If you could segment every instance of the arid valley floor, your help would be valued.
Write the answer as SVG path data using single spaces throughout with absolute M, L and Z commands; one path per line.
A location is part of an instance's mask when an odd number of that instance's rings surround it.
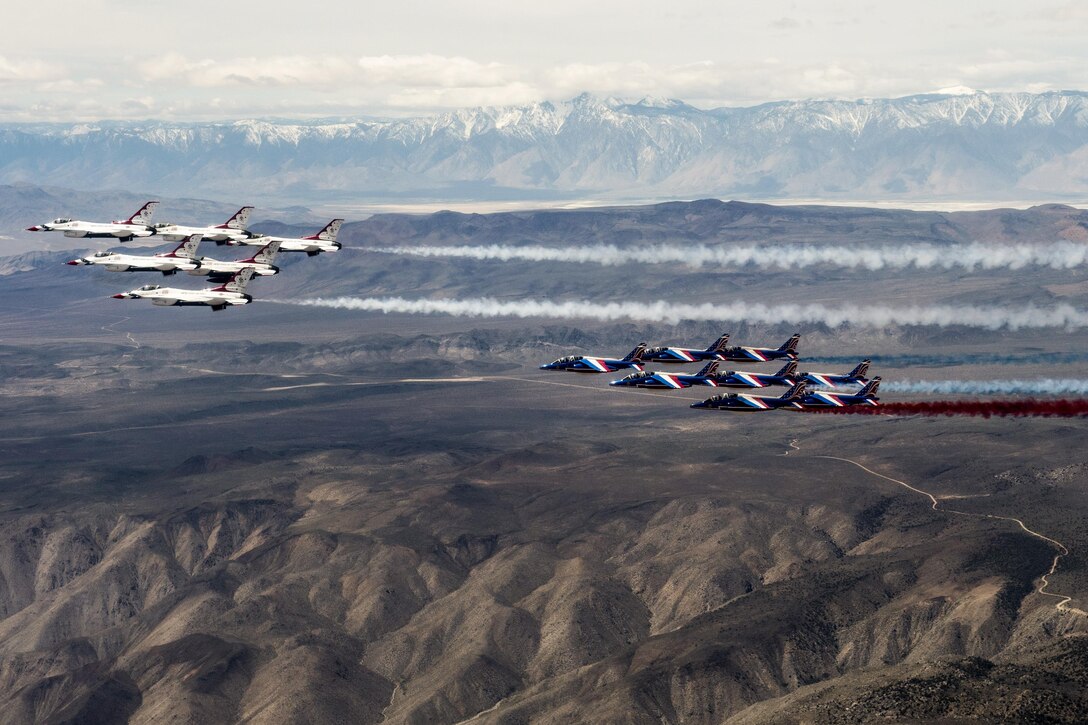
M 1084 419 L 827 416 L 784 412 L 744 416 L 690 410 L 699 392 L 616 391 L 602 377 L 543 372 L 536 366 L 568 352 L 624 353 L 637 342 L 703 345 L 725 331 L 739 344 L 775 343 L 800 330 L 802 363 L 833 370 L 868 355 L 884 379 L 1084 378 L 1088 338 L 1082 329 L 983 330 L 969 327 L 763 325 L 737 320 L 647 322 L 390 315 L 272 303 L 336 294 L 644 299 L 678 298 L 872 302 L 916 298 L 970 304 L 1088 303 L 1083 270 L 747 272 L 408 259 L 365 251 L 366 246 L 495 238 L 654 241 L 667 232 L 695 241 L 853 239 L 865 244 L 983 235 L 999 244 L 1088 236 L 1087 214 L 1057 207 L 997 216 L 728 208 L 700 202 L 674 221 L 675 210 L 566 213 L 560 221 L 526 213 L 516 222 L 489 216 L 375 217 L 343 231 L 361 248 L 285 264 L 281 278 L 254 283 L 255 304 L 218 313 L 106 299 L 138 276 L 64 267 L 61 253 L 0 278 L 0 567 L 0 703 L 9 722 L 670 722 L 683 723 L 1081 721 L 1088 717 L 1088 426 Z

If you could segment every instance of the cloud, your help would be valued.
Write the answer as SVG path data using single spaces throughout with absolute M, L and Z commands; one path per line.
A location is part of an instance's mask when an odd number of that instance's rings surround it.
M 64 77 L 67 72 L 66 68 L 61 65 L 37 59 L 11 59 L 0 55 L 0 84 L 5 84 L 25 82 L 35 82 L 56 80 Z
M 784 16 L 770 22 L 770 27 L 780 30 L 790 30 L 799 28 L 803 25 L 800 21 L 794 18 Z
M 141 61 L 137 67 L 138 75 L 145 81 L 160 83 L 166 81 L 186 86 L 204 88 L 239 86 L 292 86 L 331 87 L 351 79 L 357 68 L 348 58 L 325 55 L 250 57 L 221 60 L 204 59 L 192 60 L 178 53 L 169 53 Z
M 330 53 L 203 58 L 172 52 L 84 66 L 71 70 L 43 59 L 0 60 L 0 83 L 6 94 L 0 119 L 78 121 L 170 115 L 180 120 L 205 120 L 274 115 L 304 117 L 339 115 L 422 115 L 465 107 L 519 105 L 542 100 L 563 101 L 584 92 L 633 100 L 648 96 L 681 99 L 699 107 L 742 106 L 772 101 L 818 97 L 893 97 L 957 86 L 1002 90 L 1042 90 L 1088 86 L 1088 66 L 1075 57 L 1028 58 L 997 51 L 980 52 L 970 62 L 886 63 L 854 58 L 804 64 L 770 56 L 729 63 L 705 59 L 675 64 L 640 60 L 565 63 L 558 65 L 506 62 L 456 55 L 420 54 L 362 56 Z

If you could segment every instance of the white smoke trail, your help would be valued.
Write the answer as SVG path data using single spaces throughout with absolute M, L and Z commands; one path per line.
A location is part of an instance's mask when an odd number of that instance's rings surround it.
M 615 302 L 527 300 L 505 301 L 491 298 L 457 299 L 407 299 L 398 297 L 372 298 L 339 297 L 295 300 L 291 304 L 388 313 L 439 314 L 469 317 L 496 317 L 651 321 L 675 324 L 681 320 L 742 321 L 759 324 L 796 323 L 820 323 L 833 327 L 844 325 L 882 327 L 893 325 L 929 325 L 944 326 L 961 325 L 986 329 L 1059 328 L 1074 329 L 1088 324 L 1088 312 L 1065 304 L 1046 309 L 1030 305 L 1017 308 L 978 306 L 912 306 L 908 307 L 858 306 L 829 307 L 821 304 L 769 304 L 741 301 L 723 304 L 625 301 Z
M 1020 269 L 1031 266 L 1065 269 L 1077 268 L 1088 263 L 1088 245 L 1064 241 L 1051 244 L 986 245 L 981 243 L 941 246 L 929 244 L 909 244 L 898 247 L 867 247 L 838 245 L 733 245 L 711 246 L 696 244 L 687 246 L 664 244 L 643 247 L 621 248 L 614 245 L 588 245 L 566 248 L 508 245 L 391 247 L 373 248 L 373 252 L 424 257 L 456 257 L 480 260 L 592 263 L 609 266 L 631 263 L 658 264 L 684 264 L 690 266 L 751 267 L 789 269 L 825 265 L 872 271 L 909 268 L 928 269 Z
M 1000 394 L 1023 395 L 1088 395 L 1088 380 L 1080 379 L 1048 379 L 1022 380 L 1013 379 L 999 380 L 949 380 L 919 381 L 905 380 L 883 382 L 880 392 L 943 394 L 970 394 L 987 395 Z

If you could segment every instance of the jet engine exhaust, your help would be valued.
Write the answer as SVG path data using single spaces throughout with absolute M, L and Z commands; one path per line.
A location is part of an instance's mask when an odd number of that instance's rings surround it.
M 1019 400 L 899 402 L 883 403 L 878 406 L 853 406 L 838 408 L 804 409 L 804 412 L 823 414 L 858 415 L 879 415 L 900 416 L 917 415 L 933 417 L 947 416 L 992 417 L 1056 417 L 1065 418 L 1088 417 L 1088 399 L 1070 399 L 1048 400 L 1023 399 Z

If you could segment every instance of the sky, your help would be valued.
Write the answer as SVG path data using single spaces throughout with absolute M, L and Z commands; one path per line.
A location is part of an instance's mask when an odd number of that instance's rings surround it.
M 543 100 L 562 101 L 584 92 L 635 100 L 648 96 L 678 98 L 699 107 L 742 106 L 787 99 L 893 97 L 953 88 L 1003 91 L 1088 90 L 1088 2 L 1078 0 L 859 2 L 820 0 L 785 2 L 594 0 L 503 0 L 400 0 L 384 3 L 349 0 L 190 0 L 186 2 L 111 0 L 37 0 L 6 8 L 0 46 L 0 122 L 73 122 L 144 118 L 190 121 L 256 118 L 401 117 L 483 105 L 520 105 Z

